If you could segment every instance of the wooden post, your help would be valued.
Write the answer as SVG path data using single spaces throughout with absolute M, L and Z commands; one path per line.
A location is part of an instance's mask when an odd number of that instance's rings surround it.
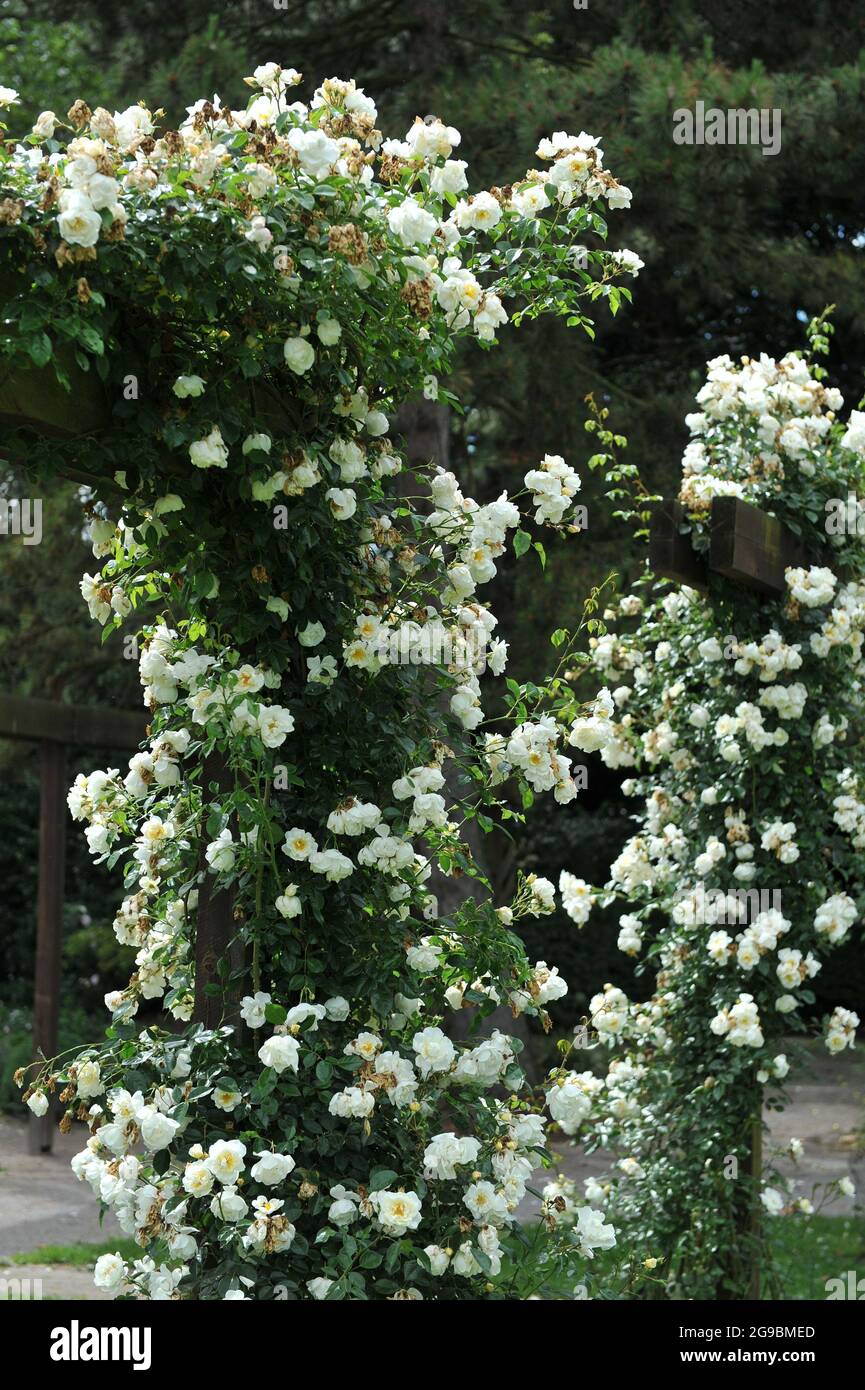
M 760 1090 L 754 1115 L 751 1120 L 750 1145 L 751 1169 L 751 1232 L 749 1298 L 755 1301 L 760 1300 L 760 1266 L 763 1212 L 761 1201 L 763 1154 L 762 1090 Z
M 66 802 L 66 746 L 70 744 L 91 744 L 137 750 L 147 730 L 147 716 L 142 712 L 119 711 L 108 708 L 69 705 L 62 702 L 0 694 L 0 737 L 39 742 L 41 750 L 41 778 L 36 957 L 33 1030 L 34 1056 L 53 1057 L 57 1051 L 62 962 L 62 922 L 64 894 Z M 53 1137 L 51 1109 L 42 1118 L 31 1116 L 28 1143 L 30 1154 L 50 1153 Z
M 58 1048 L 58 1037 L 64 896 L 66 788 L 66 761 L 64 745 L 45 739 L 41 745 L 41 783 L 36 958 L 33 1041 L 34 1056 L 54 1057 Z M 30 1116 L 28 1147 L 31 1154 L 51 1152 L 53 1136 L 51 1108 L 43 1117 Z
M 215 889 L 215 877 L 206 862 L 205 851 L 208 838 L 205 825 L 210 783 L 217 783 L 221 791 L 227 791 L 230 784 L 230 772 L 221 753 L 213 752 L 205 760 L 202 772 L 202 834 L 199 861 L 203 876 L 198 899 L 195 957 L 195 995 L 193 1019 L 208 1028 L 213 1028 L 224 1022 L 237 1022 L 237 1015 L 226 1014 L 223 998 L 206 994 L 206 986 L 218 983 L 218 968 L 220 961 L 227 960 L 233 969 L 242 965 L 242 947 L 230 945 L 237 929 L 233 914 L 233 893 L 229 889 Z

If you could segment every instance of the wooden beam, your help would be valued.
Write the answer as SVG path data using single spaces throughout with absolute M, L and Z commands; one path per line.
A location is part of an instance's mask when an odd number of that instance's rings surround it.
M 61 977 L 65 860 L 66 792 L 66 760 L 64 747 L 57 742 L 45 740 L 41 746 L 41 781 L 35 987 L 34 991 L 33 1056 L 55 1057 L 58 1049 L 59 1014 Z M 50 1108 L 44 1117 L 30 1116 L 28 1146 L 30 1154 L 50 1153 L 53 1139 L 53 1116 Z
M 654 507 L 651 521 L 649 545 L 649 568 L 655 574 L 703 592 L 708 590 L 707 559 L 693 548 L 689 535 L 683 533 L 681 529 L 686 520 L 685 508 L 680 502 L 673 500 L 663 500 Z
M 218 967 L 225 960 L 233 971 L 242 967 L 244 954 L 242 944 L 233 940 L 238 929 L 234 917 L 234 895 L 231 889 L 216 889 L 214 876 L 204 857 L 209 835 L 203 826 L 199 858 L 199 866 L 203 875 L 198 895 L 195 953 L 195 994 L 193 1019 L 211 1030 L 224 1022 L 238 1023 L 239 1015 L 235 1006 L 240 997 L 227 1001 L 225 995 L 207 995 L 207 986 L 219 983 Z M 218 794 L 227 792 L 232 780 L 230 771 L 221 753 L 214 751 L 206 757 L 202 771 L 202 822 L 206 820 L 211 784 L 217 784 Z
M 71 705 L 56 701 L 0 694 L 0 737 L 17 738 L 71 745 L 129 749 L 137 749 L 145 736 L 149 717 L 145 712 L 124 711 L 95 706 Z
M 785 568 L 807 562 L 804 545 L 777 519 L 753 505 L 735 497 L 715 497 L 712 502 L 709 563 L 712 570 L 762 593 L 780 595 L 785 592 Z

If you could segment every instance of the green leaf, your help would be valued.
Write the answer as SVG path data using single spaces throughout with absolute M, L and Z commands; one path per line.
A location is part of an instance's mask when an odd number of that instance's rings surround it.
M 514 534 L 513 543 L 514 554 L 519 557 L 525 554 L 532 544 L 530 535 L 519 528 Z
M 378 1169 L 373 1171 L 370 1177 L 369 1191 L 376 1192 L 387 1189 L 389 1185 L 397 1180 L 398 1175 L 395 1171 L 387 1169 Z
M 51 358 L 53 349 L 51 341 L 47 334 L 39 333 L 28 339 L 26 345 L 28 353 L 35 364 L 39 366 L 45 366 Z

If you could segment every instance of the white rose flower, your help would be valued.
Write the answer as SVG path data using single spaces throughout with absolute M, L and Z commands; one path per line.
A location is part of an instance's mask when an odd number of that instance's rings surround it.
M 319 179 L 330 173 L 339 158 L 340 152 L 339 145 L 322 131 L 295 127 L 288 132 L 287 141 L 296 153 L 302 170 L 313 178 Z
M 87 1060 L 79 1065 L 76 1076 L 76 1085 L 79 1097 L 83 1099 L 94 1097 L 102 1093 L 105 1088 L 101 1078 L 100 1062 L 93 1060 Z
M 267 453 L 271 452 L 272 442 L 271 437 L 264 433 L 252 433 L 245 438 L 242 445 L 242 454 L 247 455 L 251 452 L 256 451 Z
M 339 340 L 342 333 L 342 329 L 339 321 L 331 317 L 327 317 L 319 321 L 316 330 L 317 336 L 324 346 L 331 346 L 336 344 Z
M 314 838 L 306 831 L 298 827 L 294 827 L 287 832 L 282 847 L 283 852 L 293 860 L 301 862 L 309 860 L 317 851 L 318 847 Z
M 214 1175 L 206 1162 L 199 1160 L 186 1165 L 182 1181 L 183 1188 L 190 1196 L 197 1197 L 207 1196 L 212 1190 L 214 1181 Z
M 215 873 L 229 872 L 235 863 L 236 851 L 231 831 L 227 828 L 221 832 L 219 836 L 206 847 L 205 856 L 207 863 Z
M 447 1250 L 440 1246 L 434 1245 L 427 1245 L 424 1250 L 430 1265 L 430 1271 L 434 1276 L 439 1277 L 445 1273 L 450 1263 L 451 1257 Z
M 209 1147 L 205 1164 L 216 1180 L 225 1185 L 235 1185 L 239 1176 L 243 1173 L 245 1165 L 246 1146 L 240 1140 L 218 1140 Z
M 301 630 L 297 634 L 298 640 L 302 646 L 310 648 L 319 645 L 326 635 L 326 630 L 323 624 L 311 621 Z
M 450 1039 L 438 1027 L 429 1027 L 415 1034 L 412 1040 L 412 1045 L 417 1057 L 417 1068 L 423 1078 L 435 1072 L 448 1071 L 456 1055 L 456 1049 Z
M 442 195 L 447 194 L 456 195 L 467 189 L 468 183 L 465 171 L 466 167 L 466 161 L 448 159 L 440 166 L 433 168 L 430 179 L 430 187 L 433 192 Z
M 501 206 L 495 197 L 489 192 L 481 192 L 471 200 L 464 215 L 464 224 L 478 230 L 489 230 L 496 226 L 502 215 Z
M 286 1035 L 274 1035 L 263 1044 L 258 1053 L 259 1058 L 264 1066 L 271 1068 L 280 1075 L 287 1068 L 297 1073 L 299 1061 L 299 1046 L 294 1038 Z
M 289 920 L 294 918 L 301 914 L 302 906 L 296 885 L 288 884 L 284 892 L 275 901 L 276 909 L 284 919 Z
M 295 1160 L 289 1155 L 266 1151 L 262 1151 L 256 1154 L 259 1160 L 250 1170 L 251 1178 L 265 1185 L 275 1185 L 283 1182 L 295 1167 Z
M 151 113 L 143 107 L 137 105 L 128 107 L 122 112 L 115 112 L 113 119 L 117 144 L 125 152 L 143 138 L 151 134 L 154 128 Z
M 102 226 L 102 219 L 88 198 L 82 193 L 72 190 L 66 190 L 60 197 L 60 214 L 58 218 L 58 228 L 61 235 L 66 242 L 84 247 L 92 247 L 97 243 Z
M 111 209 L 117 204 L 119 193 L 119 185 L 115 179 L 97 172 L 90 177 L 87 186 L 87 195 L 92 205 L 96 210 Z
M 214 426 L 208 435 L 192 444 L 189 449 L 190 459 L 194 466 L 203 469 L 214 467 L 226 468 L 228 461 L 228 451 L 218 426 Z
M 315 361 L 315 350 L 307 338 L 296 336 L 286 340 L 284 344 L 284 359 L 290 370 L 300 375 L 309 370 Z
M 41 140 L 49 139 L 53 137 L 56 128 L 57 118 L 54 112 L 50 110 L 41 112 L 33 128 L 33 134 Z
M 151 1107 L 144 1107 L 139 1113 L 138 1119 L 140 1126 L 142 1140 L 147 1148 L 156 1151 L 167 1148 L 172 1141 L 180 1126 L 179 1122 L 174 1120 Z
M 420 1223 L 422 1211 L 422 1204 L 417 1194 L 412 1191 L 381 1191 L 370 1194 L 370 1202 L 376 1212 L 380 1225 L 385 1233 L 392 1236 L 402 1236 L 406 1231 L 416 1229 Z
M 246 1200 L 239 1195 L 235 1186 L 227 1185 L 212 1198 L 210 1205 L 210 1212 L 218 1218 L 226 1221 L 237 1222 L 245 1217 L 249 1209 Z
M 387 220 L 391 231 L 406 245 L 422 245 L 430 241 L 438 225 L 437 218 L 425 209 L 413 198 L 409 197 L 389 210 Z
M 324 1277 L 317 1277 L 306 1281 L 306 1286 L 315 1300 L 323 1300 L 327 1298 L 328 1291 L 332 1286 L 334 1281 Z
M 96 1287 L 112 1291 L 116 1290 L 123 1282 L 126 1271 L 126 1265 L 120 1253 L 107 1253 L 102 1255 L 97 1259 L 94 1270 L 93 1280 Z
M 273 1001 L 270 993 L 259 991 L 253 996 L 245 996 L 241 1001 L 240 1013 L 243 1020 L 250 1029 L 257 1029 L 263 1026 L 266 1020 L 265 1008 Z
M 341 489 L 337 488 L 330 488 L 325 493 L 325 498 L 329 503 L 334 515 L 337 520 L 346 520 L 351 518 L 356 510 L 356 495 L 352 488 Z

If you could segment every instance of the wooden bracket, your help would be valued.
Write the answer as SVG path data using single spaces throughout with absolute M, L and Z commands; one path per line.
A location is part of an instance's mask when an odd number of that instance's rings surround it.
M 707 558 L 695 550 L 688 535 L 680 530 L 688 515 L 683 504 L 674 500 L 665 500 L 655 506 L 650 529 L 649 564 L 653 573 L 703 592 L 707 592 L 710 573 L 720 574 L 762 594 L 780 596 L 785 592 L 785 569 L 809 563 L 805 546 L 783 523 L 754 505 L 734 497 L 717 497 L 712 500 L 710 519 L 710 546 Z
M 686 513 L 682 503 L 674 500 L 663 500 L 654 507 L 651 521 L 649 544 L 649 566 L 653 573 L 703 592 L 708 590 L 708 567 L 705 557 L 695 550 L 688 535 L 682 533 L 681 528 L 686 519 Z
M 804 545 L 777 519 L 754 505 L 734 497 L 716 497 L 712 502 L 709 563 L 712 569 L 759 592 L 778 596 L 785 592 L 785 569 L 807 563 Z

